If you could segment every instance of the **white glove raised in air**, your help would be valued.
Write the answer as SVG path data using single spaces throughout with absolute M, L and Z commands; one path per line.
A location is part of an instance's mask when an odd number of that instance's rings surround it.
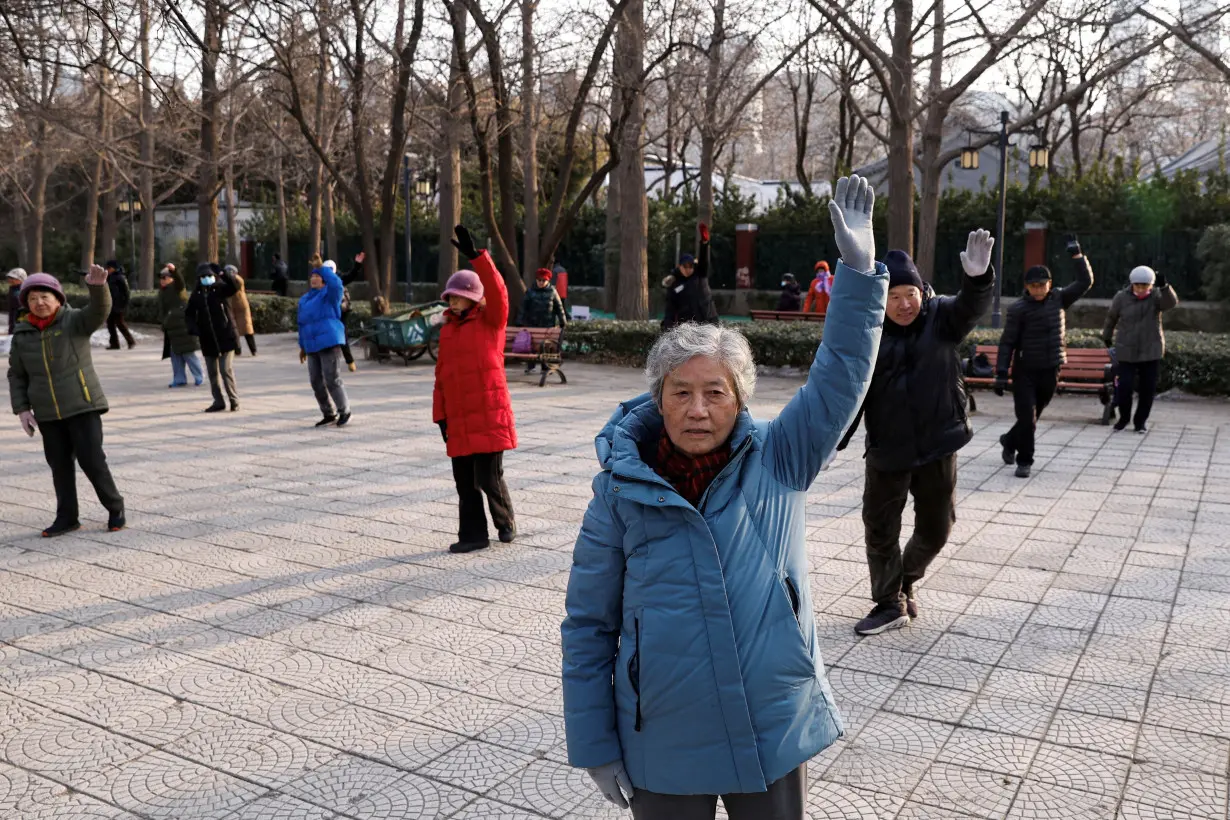
M 961 264 L 966 274 L 971 277 L 979 277 L 985 274 L 990 267 L 991 253 L 995 240 L 986 230 L 980 229 L 970 232 L 967 242 L 967 249 L 960 254 Z
M 92 286 L 100 286 L 107 284 L 107 273 L 105 268 L 96 264 L 92 264 L 89 269 L 85 277 L 86 284 Z
M 586 770 L 606 799 L 620 808 L 628 808 L 631 802 L 633 794 L 633 788 L 629 777 L 621 760 L 602 766 Z
M 843 177 L 838 180 L 833 198 L 829 204 L 830 213 L 834 228 L 836 242 L 843 262 L 846 266 L 863 273 L 873 271 L 875 250 L 872 228 L 872 215 L 875 198 L 874 190 L 866 179 L 853 174 L 850 178 Z

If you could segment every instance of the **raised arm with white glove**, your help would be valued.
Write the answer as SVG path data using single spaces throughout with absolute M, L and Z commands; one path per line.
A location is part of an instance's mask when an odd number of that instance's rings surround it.
M 875 246 L 872 228 L 872 216 L 875 198 L 874 190 L 866 179 L 854 175 L 848 178 L 844 177 L 838 180 L 835 193 L 829 204 L 830 213 L 834 228 L 836 242 L 844 264 L 861 273 L 870 273 L 874 268 Z
M 987 230 L 979 229 L 969 233 L 966 250 L 960 253 L 960 260 L 965 273 L 971 277 L 981 277 L 989 270 L 991 259 L 991 253 L 995 240 Z

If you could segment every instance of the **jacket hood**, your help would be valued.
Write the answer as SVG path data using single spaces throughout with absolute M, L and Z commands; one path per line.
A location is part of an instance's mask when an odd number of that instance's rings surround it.
M 605 471 L 612 472 L 618 463 L 622 468 L 622 474 L 633 476 L 642 471 L 646 477 L 653 478 L 657 475 L 641 458 L 639 444 L 658 439 L 665 423 L 650 393 L 646 392 L 632 399 L 620 403 L 595 439 L 595 448 L 600 466 Z M 754 422 L 745 406 L 739 411 L 731 438 L 732 450 L 753 432 Z

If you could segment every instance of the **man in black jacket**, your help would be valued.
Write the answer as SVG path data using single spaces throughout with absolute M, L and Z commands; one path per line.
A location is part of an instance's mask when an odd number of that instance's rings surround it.
M 1072 283 L 1059 290 L 1053 290 L 1051 271 L 1044 265 L 1032 266 L 1025 274 L 1026 293 L 1009 307 L 998 351 L 995 393 L 1001 397 L 1007 389 L 1010 365 L 1016 422 L 1010 431 L 1000 438 L 1004 463 L 1017 465 L 1015 475 L 1022 478 L 1029 477 L 1034 459 L 1036 421 L 1055 393 L 1059 370 L 1066 360 L 1066 310 L 1093 287 L 1093 272 L 1075 237 L 1069 237 L 1066 248 L 1073 260 L 1075 277 Z
M 111 295 L 112 307 L 107 320 L 107 326 L 109 333 L 109 349 L 120 349 L 117 332 L 121 332 L 131 350 L 135 345 L 135 340 L 127 326 L 125 316 L 131 300 L 129 283 L 127 277 L 117 260 L 109 260 L 105 266 L 107 273 L 107 284 Z
M 189 334 L 198 336 L 209 374 L 213 403 L 204 412 L 215 413 L 226 409 L 223 393 L 223 387 L 233 412 L 239 409 L 238 394 L 233 367 L 233 359 L 240 346 L 228 299 L 239 291 L 235 275 L 224 271 L 215 263 L 205 263 L 197 265 L 198 283 L 185 308 L 185 318 Z
M 663 285 L 666 290 L 666 306 L 662 327 L 664 331 L 683 323 L 691 321 L 714 324 L 718 323 L 718 315 L 712 296 L 708 281 L 710 265 L 710 237 L 707 225 L 700 223 L 699 228 L 701 241 L 698 261 L 686 254 L 681 257 L 679 264 L 672 273 L 663 280 Z
M 861 413 L 865 416 L 867 441 L 863 517 L 874 609 L 854 627 L 859 635 L 871 635 L 907 625 L 919 613 L 913 587 L 948 540 L 955 518 L 956 454 L 972 437 L 958 355 L 959 346 L 989 307 L 995 275 L 988 275 L 993 238 L 985 230 L 970 233 L 966 249 L 960 256 L 965 275 L 960 292 L 954 297 L 933 296 L 907 253 L 890 250 L 884 260 L 891 278 L 883 334 L 872 379 Z M 914 497 L 915 521 L 913 534 L 902 551 L 899 542 L 903 508 L 910 494 Z M 843 449 L 858 425 L 856 421 L 838 449 Z

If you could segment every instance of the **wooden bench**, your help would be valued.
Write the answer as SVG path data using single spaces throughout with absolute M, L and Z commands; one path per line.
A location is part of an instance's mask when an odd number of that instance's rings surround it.
M 795 311 L 760 310 L 751 310 L 750 314 L 753 321 L 790 321 L 823 322 L 825 318 L 824 314 L 811 312 Z
M 505 362 L 516 361 L 541 364 L 545 367 L 540 378 L 539 387 L 544 386 L 548 376 L 552 373 L 558 375 L 561 384 L 566 384 L 567 380 L 562 368 L 562 357 L 561 340 L 563 328 L 557 327 L 543 328 L 507 326 L 504 353 Z M 514 353 L 512 349 L 516 338 L 522 331 L 529 331 L 531 338 L 531 353 Z
M 1067 362 L 1060 367 L 1056 393 L 1096 393 L 1103 405 L 1101 424 L 1109 424 L 1114 409 L 1113 400 L 1114 378 L 1113 365 L 1108 350 L 1093 348 L 1067 348 Z M 980 345 L 975 348 L 975 356 L 985 355 L 993 369 L 997 369 L 998 346 Z M 968 387 L 994 387 L 995 378 L 965 376 L 965 382 Z M 971 410 L 976 410 L 976 402 L 971 394 Z M 1011 374 L 1009 374 L 1009 385 L 1011 385 Z

